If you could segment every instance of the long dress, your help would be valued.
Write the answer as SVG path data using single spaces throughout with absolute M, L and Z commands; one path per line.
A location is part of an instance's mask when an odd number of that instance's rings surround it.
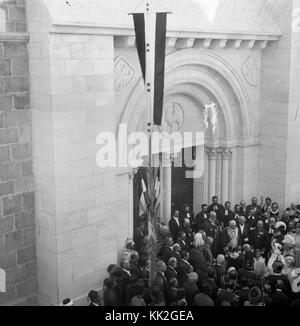
M 296 243 L 296 244 L 294 248 L 295 254 L 295 268 L 300 268 L 300 235 L 295 234 L 297 235 L 294 236 Z

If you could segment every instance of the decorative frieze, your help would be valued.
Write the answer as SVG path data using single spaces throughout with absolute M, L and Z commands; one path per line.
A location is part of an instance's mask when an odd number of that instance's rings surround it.
M 203 48 L 207 49 L 212 48 L 226 48 L 239 49 L 243 48 L 254 49 L 265 49 L 269 43 L 269 42 L 276 41 L 280 38 L 275 38 L 273 37 L 269 38 L 266 36 L 265 38 L 261 36 L 256 38 L 252 35 L 251 39 L 244 36 L 240 36 L 240 38 L 236 38 L 232 35 L 221 35 L 213 34 L 211 35 L 207 35 L 207 37 L 174 37 L 168 36 L 166 42 L 166 47 L 169 48 L 185 49 L 186 48 Z M 115 47 L 119 48 L 122 47 L 131 47 L 135 46 L 135 37 L 126 35 L 116 35 L 115 38 Z

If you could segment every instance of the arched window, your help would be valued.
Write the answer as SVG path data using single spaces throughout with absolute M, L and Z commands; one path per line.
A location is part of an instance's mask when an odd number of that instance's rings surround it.
M 2 10 L 0 7 L 0 32 L 5 32 L 6 30 L 6 14 L 3 8 Z M 0 2 L 1 4 L 1 0 Z
M 6 292 L 6 275 L 5 271 L 0 268 L 0 294 L 2 291 L 2 293 Z

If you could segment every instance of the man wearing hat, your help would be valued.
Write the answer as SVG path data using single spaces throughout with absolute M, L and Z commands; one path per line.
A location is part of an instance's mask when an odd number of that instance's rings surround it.
M 87 299 L 89 303 L 89 306 L 100 306 L 99 297 L 98 292 L 94 290 L 91 290 L 88 295 L 88 298 Z
M 73 300 L 70 299 L 70 298 L 66 298 L 68 299 L 63 300 L 62 306 L 74 306 L 74 304 Z

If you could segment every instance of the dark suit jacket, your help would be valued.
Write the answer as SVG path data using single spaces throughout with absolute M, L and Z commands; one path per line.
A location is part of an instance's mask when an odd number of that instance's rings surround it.
M 246 212 L 248 216 L 250 211 L 253 207 L 254 208 L 256 209 L 255 216 L 258 217 L 260 216 L 261 212 L 261 207 L 258 205 L 255 207 L 251 205 L 248 205 L 246 209 L 247 210 Z
M 272 306 L 278 306 L 276 307 L 285 306 L 289 306 L 290 304 L 290 298 L 282 292 L 278 291 L 277 291 L 272 295 L 271 300 L 272 298 Z
M 162 247 L 159 253 L 159 257 L 167 264 L 168 264 L 169 259 L 173 257 L 174 257 L 174 252 L 170 247 L 166 246 Z
M 242 246 L 245 244 L 249 244 L 250 240 L 249 226 L 246 223 L 243 230 L 243 233 L 242 233 L 240 225 L 238 225 L 239 237 L 239 245 Z M 245 239 L 248 239 L 248 242 L 245 241 Z
M 217 215 L 217 218 L 220 223 L 222 222 L 222 217 L 223 219 L 225 209 L 223 205 L 219 204 L 215 205 L 213 204 L 208 207 L 208 214 L 210 214 L 210 212 L 215 211 Z M 216 207 L 218 208 L 215 208 Z
M 163 283 L 161 290 L 162 290 L 164 294 L 166 294 L 168 289 L 168 281 L 166 277 L 166 276 L 159 272 L 158 272 L 155 279 L 154 284 L 157 281 L 162 280 L 162 285 Z
M 165 273 L 165 275 L 168 281 L 173 278 L 174 278 L 178 279 L 178 275 L 177 271 L 169 266 L 168 265 Z
M 196 217 L 196 228 L 198 233 L 200 230 L 204 230 L 205 225 L 205 221 L 207 221 L 209 217 L 209 213 L 208 212 L 204 213 L 205 212 L 200 212 Z M 205 216 L 206 213 L 206 218 Z
M 172 216 L 172 218 L 169 222 L 169 227 L 171 235 L 174 241 L 176 241 L 179 235 L 179 232 L 183 230 L 183 226 L 181 221 L 179 218 L 179 226 L 178 224 L 174 218 Z
M 268 234 L 267 231 L 263 230 L 262 235 L 257 229 L 253 231 L 250 242 L 254 249 L 255 250 L 257 249 L 264 250 L 267 252 L 268 252 L 271 246 L 270 239 Z
M 235 214 L 234 212 L 230 210 L 228 211 L 228 215 L 224 215 L 226 214 L 226 210 L 224 208 L 224 213 L 222 219 L 223 226 L 225 227 L 229 226 L 229 222 L 232 220 L 235 220 Z
M 191 265 L 190 263 L 185 261 L 181 259 L 179 260 L 178 261 L 178 265 L 177 269 L 178 279 L 181 284 L 187 281 L 188 275 L 190 273 Z
M 182 250 L 187 251 L 189 250 L 189 246 L 187 242 L 185 241 L 184 243 L 181 239 L 177 239 L 177 244 L 178 244 L 180 245 Z

